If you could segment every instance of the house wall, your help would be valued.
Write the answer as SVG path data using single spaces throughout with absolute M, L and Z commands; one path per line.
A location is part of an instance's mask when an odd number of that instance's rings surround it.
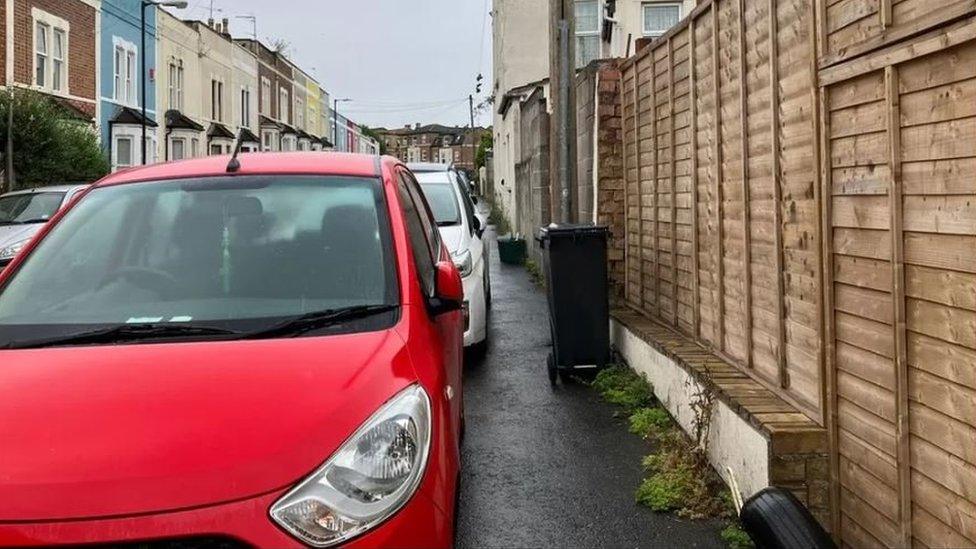
M 543 265 L 538 243 L 535 239 L 538 229 L 551 221 L 549 172 L 550 174 L 549 151 L 551 118 L 547 111 L 547 102 L 540 90 L 521 103 L 511 108 L 520 110 L 518 135 L 520 142 L 514 174 L 519 183 L 514 187 L 515 209 L 512 221 L 514 231 L 520 233 L 526 241 L 530 257 L 539 265 Z
M 203 88 L 203 82 L 206 77 L 209 87 L 209 76 L 204 77 L 201 66 L 201 56 L 202 40 L 198 30 L 163 10 L 157 10 L 157 17 L 159 37 L 158 48 L 158 64 L 160 68 L 157 72 L 158 109 L 161 115 L 158 145 L 158 158 L 162 159 L 167 158 L 167 145 L 165 115 L 167 111 L 179 107 L 170 102 L 169 93 L 170 79 L 168 67 L 171 62 L 182 62 L 184 71 L 183 82 L 183 104 L 180 112 L 201 125 L 205 125 L 209 112 L 205 116 L 204 109 L 205 102 L 209 103 L 209 91 L 205 96 L 199 93 Z M 199 136 L 200 141 L 198 155 L 205 154 L 205 135 L 201 132 Z M 191 156 L 192 151 L 187 149 L 187 156 Z
M 146 37 L 145 66 L 140 70 L 135 83 L 136 98 L 127 103 L 122 98 L 115 98 L 114 80 L 115 68 L 114 56 L 116 43 L 132 44 L 136 49 L 136 64 L 141 65 L 143 57 L 140 51 L 142 47 L 141 5 L 121 0 L 103 0 L 101 4 L 99 56 L 100 109 L 98 127 L 102 145 L 108 155 L 112 147 L 109 121 L 116 116 L 121 108 L 126 106 L 139 110 L 142 103 L 140 78 L 145 80 L 146 88 L 146 110 L 148 118 L 160 122 L 160 116 L 156 94 L 156 87 L 159 75 L 156 70 L 158 37 L 156 30 L 156 17 L 157 9 L 146 9 Z
M 242 127 L 246 127 L 259 136 L 258 116 L 259 112 L 259 71 L 257 57 L 248 50 L 231 43 L 233 70 L 232 75 L 233 89 L 234 123 L 238 130 Z M 250 106 L 247 118 L 242 117 L 241 104 L 241 88 L 247 88 L 250 92 Z
M 96 74 L 97 59 L 99 47 L 96 40 L 99 3 L 94 0 L 14 0 L 13 21 L 12 52 L 13 82 L 20 85 L 32 87 L 34 82 L 34 27 L 31 9 L 38 8 L 70 23 L 69 36 L 67 91 L 59 95 L 81 110 L 95 119 L 98 85 Z M 11 37 L 4 41 L 4 55 L 10 46 Z

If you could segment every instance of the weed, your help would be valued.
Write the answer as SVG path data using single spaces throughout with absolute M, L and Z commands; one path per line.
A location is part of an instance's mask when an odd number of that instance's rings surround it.
M 672 421 L 667 411 L 660 407 L 652 407 L 650 408 L 641 408 L 629 416 L 630 431 L 634 434 L 638 435 L 644 438 L 657 438 L 667 430 L 672 427 Z
M 495 226 L 496 233 L 499 235 L 503 235 L 510 234 L 511 230 L 510 223 L 502 211 L 496 204 L 492 203 L 488 221 L 490 224 Z
M 628 367 L 613 366 L 600 371 L 594 380 L 593 386 L 608 402 L 621 406 L 631 413 L 650 404 L 654 398 L 650 387 L 646 380 Z
M 729 549 L 754 549 L 755 545 L 750 537 L 741 527 L 738 523 L 729 523 L 727 527 L 720 533 L 721 537 L 726 543 Z
M 537 263 L 531 259 L 527 259 L 525 262 L 525 267 L 533 284 L 540 288 L 545 288 L 545 279 Z

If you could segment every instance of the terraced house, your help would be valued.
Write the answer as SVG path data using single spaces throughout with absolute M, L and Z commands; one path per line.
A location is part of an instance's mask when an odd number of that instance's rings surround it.
M 101 4 L 101 18 L 99 46 L 100 66 L 98 72 L 101 93 L 100 100 L 99 128 L 103 146 L 114 170 L 131 166 L 155 162 L 158 158 L 158 121 L 156 97 L 156 48 L 157 40 L 156 9 L 145 9 L 145 40 L 143 35 L 141 3 L 128 0 L 104 0 Z M 145 88 L 145 136 L 143 136 L 143 84 Z
M 33 89 L 48 95 L 64 107 L 67 115 L 76 120 L 92 123 L 98 118 L 99 104 L 97 67 L 100 62 L 97 39 L 102 4 L 97 0 L 4 0 L 0 5 L 0 18 L 6 23 L 0 26 L 0 59 L 5 85 Z

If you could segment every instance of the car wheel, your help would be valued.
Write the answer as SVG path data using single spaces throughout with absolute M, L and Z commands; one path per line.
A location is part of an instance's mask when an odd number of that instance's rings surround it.
M 559 373 L 555 363 L 554 355 L 551 352 L 547 357 L 547 372 L 549 380 L 551 385 L 555 386 L 557 383 L 559 377 Z
M 485 265 L 484 285 L 485 289 L 485 302 L 486 310 L 490 310 L 492 297 L 490 281 L 490 275 L 487 263 Z
M 764 489 L 745 502 L 740 513 L 740 519 L 745 530 L 759 548 L 798 547 L 813 549 L 836 549 L 834 542 L 813 516 L 792 493 L 784 489 L 772 487 Z

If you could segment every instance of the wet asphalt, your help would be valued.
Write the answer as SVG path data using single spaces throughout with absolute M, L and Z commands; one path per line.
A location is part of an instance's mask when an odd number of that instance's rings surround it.
M 642 479 L 641 458 L 649 452 L 648 444 L 627 432 L 624 418 L 615 416 L 616 409 L 602 401 L 590 388 L 576 384 L 550 386 L 545 367 L 550 341 L 545 293 L 532 284 L 524 268 L 500 264 L 494 244 L 491 261 L 493 304 L 489 321 L 490 344 L 483 358 L 468 357 L 465 370 L 464 391 L 467 431 L 463 449 L 457 546 L 463 548 L 635 547 L 702 548 L 725 547 L 718 534 L 722 527 L 718 522 L 689 521 L 653 512 L 634 503 L 634 492 Z

